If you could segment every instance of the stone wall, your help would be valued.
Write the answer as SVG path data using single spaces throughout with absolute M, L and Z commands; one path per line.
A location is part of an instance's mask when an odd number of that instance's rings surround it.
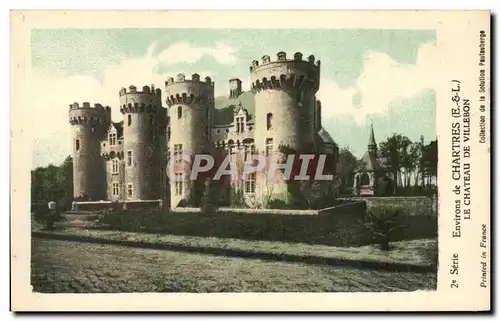
M 107 209 L 127 210 L 134 209 L 162 208 L 164 204 L 162 200 L 139 200 L 133 201 L 124 201 L 114 202 L 110 201 L 88 202 L 72 202 L 72 211 L 95 211 Z
M 410 197 L 402 196 L 400 197 L 375 197 L 353 198 L 349 198 L 352 200 L 362 200 L 366 202 L 367 209 L 383 206 L 396 207 L 400 206 L 404 208 L 406 215 L 413 216 L 419 216 L 423 215 L 428 216 L 437 216 L 437 200 L 429 197 L 422 196 L 418 196 Z

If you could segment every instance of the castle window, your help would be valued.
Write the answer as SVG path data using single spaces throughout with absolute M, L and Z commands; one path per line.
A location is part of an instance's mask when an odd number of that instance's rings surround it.
M 132 122 L 132 118 L 131 115 L 128 115 L 128 126 L 131 126 Z
M 255 153 L 255 146 L 253 145 L 245 145 L 244 148 L 245 152 L 244 156 L 244 160 L 247 161 L 253 159 L 251 158 Z
M 149 120 L 151 124 L 154 124 L 154 116 L 153 115 L 149 115 Z
M 176 163 L 180 163 L 182 158 L 183 152 L 183 148 L 182 144 L 174 144 L 174 158 Z
M 182 118 L 182 106 L 178 106 L 177 111 L 177 117 L 178 119 Z
M 267 130 L 269 130 L 272 126 L 273 115 L 272 113 L 268 113 L 266 118 L 267 126 Z
M 245 181 L 245 193 L 247 194 L 251 194 L 255 193 L 255 188 L 256 174 L 254 173 L 249 173 Z
M 176 196 L 180 196 L 183 195 L 184 189 L 183 191 L 184 175 L 183 173 L 176 173 L 175 176 L 175 194 Z
M 127 166 L 132 166 L 132 151 L 128 150 L 130 151 L 127 151 Z
M 244 130 L 244 117 L 237 117 L 236 120 L 236 129 L 238 133 L 243 132 Z
M 113 183 L 112 188 L 112 195 L 114 196 L 118 196 L 119 194 L 119 184 L 117 183 Z
M 96 132 L 96 130 L 94 126 L 92 126 L 91 129 L 92 135 L 95 136 Z
M 266 145 L 265 150 L 266 156 L 268 156 L 272 154 L 273 152 L 273 138 L 267 138 L 266 141 Z
M 80 143 L 79 139 L 76 139 L 75 144 L 75 149 L 77 152 L 80 148 Z
M 115 146 L 117 141 L 117 135 L 116 133 L 113 133 L 109 134 L 109 145 L 111 146 Z
M 134 197 L 133 196 L 133 184 L 131 183 L 130 182 L 127 186 L 127 196 L 130 198 Z
M 170 125 L 167 129 L 167 139 L 170 140 L 171 134 L 171 132 Z
M 119 173 L 119 168 L 118 159 L 113 159 L 112 162 L 112 173 L 115 174 Z

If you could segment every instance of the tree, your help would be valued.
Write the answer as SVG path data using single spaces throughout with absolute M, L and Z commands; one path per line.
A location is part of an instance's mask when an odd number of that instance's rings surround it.
M 358 164 L 358 162 L 356 158 L 349 149 L 347 146 L 346 148 L 342 148 L 339 152 L 339 156 L 337 166 L 337 175 L 340 179 L 341 182 L 340 185 L 341 192 L 345 192 L 348 186 L 352 185 L 351 181 L 354 173 Z
M 428 145 L 424 146 L 423 150 L 422 161 L 423 167 L 429 174 L 430 175 L 434 177 L 437 176 L 438 162 L 438 151 L 437 140 L 433 140 L 435 141 L 431 141 Z
M 31 195 L 32 203 L 46 203 L 50 201 L 56 201 L 59 207 L 65 208 L 69 208 L 71 205 L 73 194 L 73 163 L 72 159 L 69 155 L 60 166 L 50 165 L 46 167 L 39 167 L 31 171 Z
M 408 157 L 409 147 L 412 144 L 409 138 L 403 135 L 399 134 L 394 134 L 385 141 L 380 144 L 380 156 L 387 158 L 389 167 L 393 173 L 396 184 L 400 183 L 401 179 L 400 174 L 400 169 L 403 167 L 408 165 L 409 155 Z
M 414 142 L 410 144 L 408 153 L 407 154 L 407 159 L 405 162 L 404 167 L 408 170 L 409 174 L 414 172 L 414 186 L 418 185 L 418 177 L 419 173 L 423 174 L 422 160 L 423 146 L 422 142 Z M 406 186 L 410 186 L 410 175 L 406 175 Z

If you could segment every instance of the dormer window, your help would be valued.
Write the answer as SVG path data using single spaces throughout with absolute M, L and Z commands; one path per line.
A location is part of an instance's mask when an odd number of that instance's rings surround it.
M 109 145 L 111 146 L 115 146 L 117 141 L 117 134 L 115 133 L 110 133 L 109 136 Z
M 239 133 L 244 132 L 245 121 L 245 117 L 243 116 L 239 117 L 236 117 L 236 131 Z

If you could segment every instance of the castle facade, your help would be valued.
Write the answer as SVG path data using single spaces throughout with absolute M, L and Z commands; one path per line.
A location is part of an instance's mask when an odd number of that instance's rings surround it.
M 164 200 L 173 209 L 188 198 L 193 187 L 193 182 L 181 172 L 174 172 L 175 179 L 169 179 L 167 167 L 170 158 L 207 153 L 228 155 L 246 161 L 255 153 L 270 155 L 277 152 L 280 146 L 286 146 L 295 151 L 312 150 L 329 156 L 331 160 L 328 164 L 335 164 L 338 156 L 338 146 L 321 124 L 321 102 L 315 98 L 320 85 L 320 63 L 312 55 L 305 59 L 301 53 L 297 53 L 289 60 L 284 52 L 279 52 L 275 61 L 265 54 L 260 61 L 252 61 L 250 68 L 251 78 L 250 91 L 243 91 L 241 79 L 229 79 L 229 95 L 220 97 L 214 96 L 214 82 L 208 76 L 203 79 L 197 73 L 188 78 L 183 74 L 166 80 L 163 99 L 161 89 L 151 86 L 122 88 L 119 93 L 122 122 L 111 121 L 111 108 L 96 104 L 92 106 L 88 103 L 70 105 L 69 113 L 72 135 L 72 153 L 74 165 L 74 200 L 99 201 L 131 201 Z M 241 191 L 249 205 L 259 204 L 270 193 L 282 198 L 286 193 L 283 184 L 271 183 L 263 175 L 249 175 L 242 180 L 229 183 L 227 187 L 229 198 L 231 189 Z M 328 172 L 335 172 L 334 165 L 329 165 Z

